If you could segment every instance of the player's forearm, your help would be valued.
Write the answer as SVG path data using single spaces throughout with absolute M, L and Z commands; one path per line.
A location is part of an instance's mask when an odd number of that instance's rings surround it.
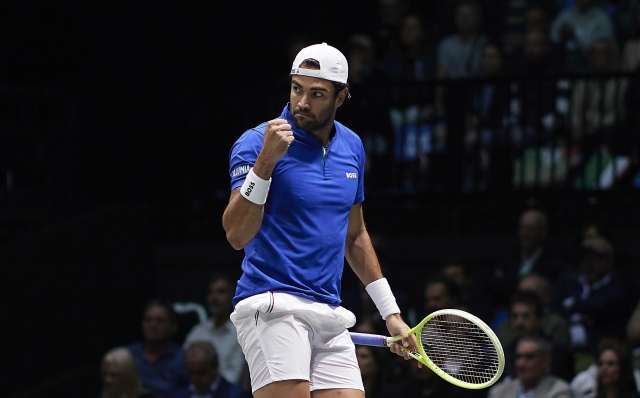
M 365 286 L 374 281 L 383 277 L 378 260 L 368 234 L 365 230 L 354 238 L 347 238 L 345 249 L 345 256 L 352 269 Z
M 227 239 L 233 248 L 237 250 L 243 249 L 255 236 L 259 230 L 262 223 L 264 206 L 253 203 L 239 195 L 239 190 L 234 190 L 228 206 L 224 212 L 222 221 L 226 234 Z

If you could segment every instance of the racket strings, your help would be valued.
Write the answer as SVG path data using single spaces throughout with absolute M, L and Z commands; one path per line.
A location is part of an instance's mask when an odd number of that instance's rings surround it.
M 495 346 L 487 334 L 473 322 L 456 315 L 447 314 L 436 316 L 427 322 L 421 330 L 421 342 L 425 352 L 431 361 L 439 368 L 453 378 L 470 384 L 481 384 L 491 381 L 499 371 L 499 356 Z

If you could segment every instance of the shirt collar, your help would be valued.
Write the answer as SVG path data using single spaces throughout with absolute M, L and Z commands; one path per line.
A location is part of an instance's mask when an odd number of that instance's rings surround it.
M 287 120 L 291 126 L 293 132 L 296 139 L 303 142 L 320 147 L 322 146 L 320 142 L 311 134 L 301 129 L 297 128 L 293 122 L 292 115 L 290 109 L 290 103 L 287 103 L 282 112 L 280 117 Z M 331 141 L 338 136 L 338 126 L 334 120 L 333 136 L 329 139 Z

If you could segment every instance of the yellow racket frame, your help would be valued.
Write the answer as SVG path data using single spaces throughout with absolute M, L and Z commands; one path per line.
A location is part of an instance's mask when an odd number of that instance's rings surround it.
M 426 366 L 442 378 L 454 385 L 468 389 L 481 389 L 486 388 L 494 384 L 501 376 L 504 370 L 505 360 L 503 348 L 498 338 L 488 325 L 474 315 L 464 311 L 453 309 L 443 309 L 432 313 L 427 316 L 417 325 L 408 331 L 408 334 L 416 336 L 418 354 L 407 349 L 403 348 L 413 358 Z M 433 363 L 424 350 L 421 339 L 421 332 L 425 324 L 435 317 L 443 315 L 452 315 L 461 317 L 473 323 L 486 333 L 496 350 L 498 357 L 498 370 L 492 379 L 484 383 L 477 384 L 461 381 L 450 375 Z M 387 346 L 402 339 L 402 336 L 387 337 Z

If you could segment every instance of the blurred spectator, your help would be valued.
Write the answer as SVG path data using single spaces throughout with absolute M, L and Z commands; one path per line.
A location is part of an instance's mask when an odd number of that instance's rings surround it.
M 551 310 L 550 306 L 553 295 L 550 282 L 545 278 L 537 274 L 530 274 L 520 280 L 516 294 L 522 291 L 527 291 L 535 293 L 538 297 L 543 306 L 543 320 L 542 331 L 544 335 L 549 337 L 553 341 L 568 346 L 570 343 L 570 337 L 568 325 L 565 319 L 560 316 L 557 312 Z M 508 319 L 499 324 L 496 332 L 502 343 L 506 345 L 513 341 L 515 336 L 511 329 Z
M 524 290 L 516 292 L 511 302 L 508 323 L 510 331 L 514 338 L 511 342 L 501 341 L 504 349 L 505 357 L 505 365 L 504 376 L 515 376 L 515 352 L 518 341 L 524 337 L 538 337 L 544 339 L 551 346 L 551 359 L 550 374 L 570 382 L 574 375 L 574 370 L 573 357 L 568 345 L 555 341 L 549 336 L 545 334 L 543 329 L 545 321 L 544 311 L 544 307 L 537 294 L 531 291 Z
M 219 371 L 219 360 L 215 347 L 208 341 L 195 341 L 186 349 L 185 356 L 185 360 L 189 376 L 190 384 L 173 391 L 172 398 L 248 398 L 251 396 L 239 386 L 228 381 L 224 377 Z
M 172 303 L 161 299 L 152 299 L 144 307 L 142 323 L 143 340 L 132 344 L 126 347 L 134 356 L 138 372 L 144 387 L 148 390 L 157 398 L 169 398 L 173 389 L 189 384 L 183 349 L 172 341 L 173 336 L 177 328 L 177 316 L 173 308 Z
M 563 380 L 548 374 L 551 367 L 551 346 L 543 339 L 539 337 L 524 337 L 518 341 L 515 351 L 515 368 L 517 378 L 504 380 L 490 388 L 488 398 L 523 397 L 548 398 L 572 398 L 573 394 L 569 385 Z
M 419 362 L 415 360 L 411 360 L 407 362 L 411 370 L 406 377 L 398 382 L 385 387 L 379 397 L 382 398 L 416 397 L 429 398 L 482 398 L 486 396 L 486 392 L 482 390 L 474 390 L 464 389 L 447 382 L 431 370 L 425 366 L 419 368 Z
M 101 364 L 102 391 L 100 397 L 103 398 L 155 398 L 143 389 L 136 367 L 135 359 L 129 350 L 125 348 L 119 347 L 111 350 L 106 353 L 103 358 Z
M 606 239 L 602 237 L 595 237 L 583 240 L 582 249 L 581 272 L 577 278 L 569 281 L 560 287 L 559 293 L 555 303 L 560 312 L 570 323 L 571 343 L 574 349 L 593 356 L 582 361 L 594 361 L 598 354 L 597 345 L 603 337 L 623 337 L 625 327 L 630 310 L 628 301 L 625 297 L 626 291 L 624 283 L 616 274 L 614 268 L 614 250 L 612 244 Z M 579 366 L 583 369 L 587 366 Z
M 506 125 L 509 108 L 509 86 L 506 80 L 500 80 L 505 74 L 505 61 L 502 50 L 498 44 L 489 42 L 485 45 L 482 52 L 480 76 L 488 79 L 476 85 L 471 86 L 471 98 L 466 119 L 464 143 L 465 155 L 462 160 L 464 172 L 463 191 L 467 192 L 488 190 L 494 187 L 503 175 L 504 157 L 509 161 L 511 157 L 510 151 L 505 151 Z M 503 186 L 495 188 L 507 188 Z
M 493 304 L 483 288 L 473 277 L 471 273 L 470 268 L 465 262 L 456 261 L 445 265 L 441 270 L 441 274 L 453 281 L 458 287 L 461 294 L 459 306 L 467 309 L 467 311 L 477 316 L 485 322 L 489 322 L 493 311 Z
M 563 53 L 562 49 L 550 41 L 546 32 L 539 29 L 529 29 L 524 36 L 524 40 L 523 47 L 515 50 L 509 60 L 509 74 L 516 76 L 551 76 L 559 74 L 564 71 L 563 58 Z M 538 80 L 533 84 L 541 84 Z
M 356 355 L 361 374 L 365 392 L 367 398 L 375 398 L 379 397 L 381 391 L 387 381 L 388 371 L 387 369 L 391 359 L 387 355 L 387 351 L 378 348 L 367 346 L 356 346 Z
M 589 368 L 575 376 L 571 383 L 571 387 L 574 392 L 574 398 L 635 398 L 639 397 L 636 379 L 638 371 L 634 370 L 630 354 L 626 345 L 622 342 L 609 339 L 603 339 L 599 345 L 599 354 L 597 364 L 592 364 Z
M 235 291 L 235 281 L 228 276 L 220 274 L 214 274 L 209 281 L 206 299 L 207 307 L 211 315 L 210 319 L 205 323 L 198 324 L 193 327 L 186 337 L 183 346 L 185 350 L 195 341 L 209 341 L 216 349 L 216 356 L 220 358 L 219 365 L 219 373 L 228 381 L 236 384 L 240 383 L 242 373 L 247 366 L 241 347 L 238 343 L 236 329 L 229 317 L 233 310 L 232 301 Z
M 419 81 L 433 78 L 435 75 L 435 48 L 431 47 L 427 39 L 422 18 L 417 13 L 410 13 L 402 18 L 399 28 L 399 36 L 396 42 L 392 42 L 390 47 L 386 53 L 384 65 L 387 73 L 394 81 Z
M 553 22 L 551 28 L 551 37 L 553 41 L 564 45 L 566 51 L 571 55 L 568 59 L 569 67 L 574 70 L 581 70 L 585 67 L 584 56 L 589 50 L 596 39 L 603 38 L 614 39 L 614 32 L 612 23 L 607 13 L 596 4 L 596 0 L 576 0 L 573 7 L 560 12 L 560 13 Z
M 505 2 L 505 10 L 503 19 L 504 23 L 504 27 L 501 33 L 501 37 L 504 48 L 505 54 L 509 55 L 524 45 L 525 35 L 532 30 L 540 30 L 547 33 L 550 25 L 549 16 L 549 12 L 553 7 L 547 4 L 543 7 L 530 0 L 509 0 Z
M 581 159 L 574 171 L 574 177 L 578 178 L 576 186 L 587 189 L 600 188 L 600 171 L 594 168 L 597 163 L 606 164 L 600 160 L 602 156 L 601 151 L 610 152 L 614 154 L 627 151 L 628 142 L 621 141 L 620 131 L 626 117 L 624 100 L 629 84 L 628 79 L 613 77 L 595 77 L 588 80 L 580 80 L 575 85 L 573 96 L 572 121 L 572 139 Z M 619 71 L 618 51 L 615 42 L 608 38 L 601 38 L 594 41 L 588 53 L 590 70 L 593 74 L 607 74 Z
M 397 35 L 402 19 L 408 13 L 408 6 L 406 0 L 377 0 L 378 15 L 377 24 L 371 24 L 375 28 L 370 34 L 374 42 L 376 48 L 382 50 L 377 55 L 377 60 L 382 61 L 384 54 L 391 44 L 397 40 Z
M 365 187 L 368 192 L 376 193 L 388 188 L 391 177 L 391 157 L 392 127 L 389 118 L 389 78 L 376 61 L 377 49 L 371 37 L 358 33 L 350 36 L 347 42 L 345 54 L 349 65 L 349 90 L 351 97 L 340 107 L 341 117 L 341 122 L 360 135 L 367 155 L 365 170 L 367 174 L 376 177 L 369 180 L 369 185 Z
M 457 308 L 467 310 L 466 308 L 461 308 L 459 307 L 461 296 L 461 292 L 457 284 L 446 277 L 442 275 L 437 275 L 428 279 L 424 286 L 424 312 L 420 320 L 435 311 L 445 309 L 455 309 Z
M 508 253 L 502 265 L 496 268 L 493 277 L 492 290 L 495 295 L 497 304 L 504 304 L 515 290 L 521 278 L 532 273 L 539 274 L 554 282 L 562 270 L 562 264 L 558 258 L 546 248 L 548 233 L 548 216 L 540 209 L 530 209 L 523 212 L 520 217 L 517 230 L 518 242 L 518 250 L 514 253 Z
M 634 36 L 630 39 L 624 44 L 621 69 L 624 71 L 633 71 L 637 70 L 640 63 L 640 8 L 638 8 L 634 16 L 634 21 L 635 25 Z
M 488 39 L 480 33 L 479 29 L 482 19 L 480 6 L 475 2 L 471 0 L 467 0 L 459 3 L 455 9 L 455 17 L 456 33 L 445 38 L 438 44 L 437 59 L 437 77 L 441 79 L 449 78 L 456 79 L 476 75 L 480 70 L 482 50 Z

